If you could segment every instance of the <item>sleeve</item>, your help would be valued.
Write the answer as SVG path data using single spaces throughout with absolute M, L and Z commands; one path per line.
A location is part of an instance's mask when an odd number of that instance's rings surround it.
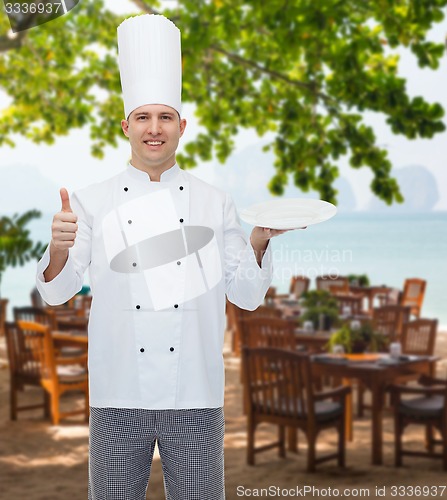
M 261 268 L 257 263 L 254 251 L 240 224 L 236 208 L 231 198 L 227 196 L 224 209 L 224 266 L 226 293 L 229 301 L 243 309 L 254 310 L 263 302 L 265 295 L 272 281 L 273 273 L 271 248 L 270 241 L 261 261 Z
M 51 282 L 46 282 L 43 273 L 50 263 L 49 245 L 37 266 L 36 286 L 44 301 L 51 305 L 58 305 L 66 302 L 82 289 L 84 273 L 91 261 L 91 241 L 92 229 L 91 224 L 83 207 L 77 195 L 74 193 L 70 200 L 73 211 L 78 217 L 78 229 L 74 246 L 69 249 L 69 256 L 64 267 L 58 275 Z

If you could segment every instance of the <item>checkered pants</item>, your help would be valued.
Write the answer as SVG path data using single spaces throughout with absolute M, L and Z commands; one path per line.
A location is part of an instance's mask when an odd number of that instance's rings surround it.
M 166 498 L 170 500 L 224 500 L 224 459 L 223 450 L 224 428 L 223 408 L 164 410 L 154 410 L 111 408 L 92 408 L 90 415 L 90 447 L 88 500 L 145 500 L 155 444 L 157 440 L 163 470 Z

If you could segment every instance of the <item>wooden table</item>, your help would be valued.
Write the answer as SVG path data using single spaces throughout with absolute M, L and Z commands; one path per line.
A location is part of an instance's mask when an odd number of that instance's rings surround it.
M 346 380 L 357 379 L 363 382 L 372 392 L 372 418 L 371 439 L 372 443 L 371 460 L 373 465 L 381 465 L 383 461 L 383 453 L 382 449 L 383 441 L 382 421 L 383 417 L 383 403 L 386 387 L 401 376 L 412 373 L 429 374 L 432 366 L 439 358 L 431 356 L 411 356 L 410 360 L 389 364 L 384 364 L 386 359 L 389 359 L 387 355 L 376 355 L 381 361 L 374 360 L 366 361 L 366 355 L 362 358 L 360 354 L 356 360 L 348 355 L 340 357 L 322 354 L 312 356 L 312 369 L 316 376 L 326 375 L 337 376 Z
M 325 348 L 329 341 L 330 337 L 333 332 L 329 331 L 315 331 L 309 332 L 300 327 L 295 330 L 295 337 L 297 342 L 297 346 L 305 346 L 310 353 L 320 353 L 325 351 Z
M 379 303 L 379 306 L 386 305 L 389 303 L 389 297 L 393 290 L 393 288 L 384 285 L 378 286 L 360 286 L 350 285 L 350 291 L 356 294 L 361 294 L 366 300 L 367 306 L 365 310 L 367 311 L 369 315 L 372 315 L 374 304 L 375 299 L 377 299 Z

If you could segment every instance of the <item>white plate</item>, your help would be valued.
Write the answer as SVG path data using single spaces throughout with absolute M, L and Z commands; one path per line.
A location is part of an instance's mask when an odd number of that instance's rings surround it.
M 244 210 L 240 214 L 240 218 L 244 221 L 255 226 L 266 227 L 274 229 L 296 229 L 325 221 L 336 215 L 337 209 L 333 204 L 322 200 L 293 198 L 295 199 L 276 199 L 254 205 Z

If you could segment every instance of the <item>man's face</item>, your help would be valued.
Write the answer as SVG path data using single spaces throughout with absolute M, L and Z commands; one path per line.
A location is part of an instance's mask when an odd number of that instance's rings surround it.
M 178 146 L 180 137 L 182 136 L 186 126 L 186 120 L 180 119 L 177 111 L 166 105 L 151 104 L 142 106 L 136 109 L 129 115 L 128 120 L 122 120 L 121 125 L 124 133 L 129 139 L 132 151 L 132 163 L 134 167 L 147 171 L 150 170 L 159 172 L 163 172 L 173 166 L 175 162 L 175 152 Z

